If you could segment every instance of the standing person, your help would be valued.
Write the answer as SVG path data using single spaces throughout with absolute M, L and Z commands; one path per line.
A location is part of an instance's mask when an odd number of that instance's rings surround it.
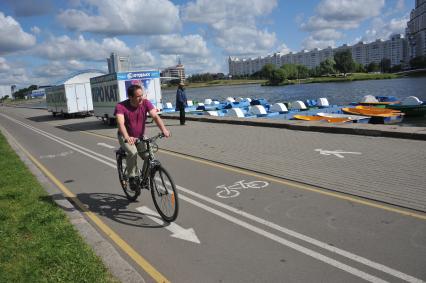
M 126 162 L 130 188 L 133 189 L 137 186 L 139 181 L 137 165 L 137 159 L 138 153 L 141 158 L 145 160 L 144 151 L 146 151 L 145 144 L 142 142 L 135 146 L 135 139 L 143 137 L 145 130 L 145 124 L 148 112 L 153 119 L 165 137 L 169 137 L 170 133 L 166 128 L 153 105 L 144 95 L 144 89 L 139 85 L 132 85 L 128 87 L 127 92 L 128 99 L 119 103 L 116 105 L 114 115 L 116 116 L 118 128 L 118 138 L 120 145 L 127 153 L 127 158 Z
M 182 83 L 179 83 L 176 95 L 176 110 L 179 110 L 180 114 L 180 125 L 185 125 L 185 108 L 187 105 L 187 99 L 184 87 L 184 83 L 180 82 Z

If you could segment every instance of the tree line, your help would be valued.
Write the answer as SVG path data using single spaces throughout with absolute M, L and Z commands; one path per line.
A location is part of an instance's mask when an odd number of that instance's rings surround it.
M 223 73 L 203 73 L 199 74 L 194 74 L 190 76 L 186 79 L 189 82 L 205 82 L 215 80 L 225 79 L 225 74 Z
M 20 89 L 12 94 L 15 99 L 24 99 L 25 97 L 26 96 L 32 93 L 33 90 L 37 90 L 38 88 L 38 86 L 36 85 L 30 85 L 29 87 Z

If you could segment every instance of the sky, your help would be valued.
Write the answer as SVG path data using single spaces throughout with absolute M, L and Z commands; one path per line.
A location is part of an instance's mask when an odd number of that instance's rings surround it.
M 176 65 L 178 56 L 184 65 L 187 74 L 210 72 L 228 73 L 228 56 L 243 58 L 263 56 L 277 52 L 287 53 L 316 48 L 336 47 L 345 43 L 352 44 L 361 41 L 370 42 L 379 38 L 386 39 L 393 33 L 404 33 L 410 12 L 414 7 L 414 0 L 250 0 L 179 0 L 175 1 L 163 0 L 0 0 L 0 84 L 24 86 L 53 84 L 71 73 L 86 69 L 107 70 L 106 58 L 113 52 L 130 57 L 132 67 L 136 69 L 159 69 Z

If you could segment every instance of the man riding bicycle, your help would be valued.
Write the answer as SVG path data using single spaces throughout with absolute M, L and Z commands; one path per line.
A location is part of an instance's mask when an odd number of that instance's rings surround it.
M 151 116 L 165 137 L 169 137 L 170 133 L 165 126 L 162 120 L 157 113 L 157 111 L 150 101 L 144 96 L 144 89 L 139 85 L 131 85 L 127 90 L 128 99 L 119 103 L 116 105 L 114 115 L 116 116 L 118 128 L 118 138 L 120 145 L 127 153 L 126 162 L 130 188 L 133 189 L 138 186 L 139 179 L 138 175 L 137 160 L 138 153 L 143 160 L 147 159 L 144 153 L 146 150 L 144 143 L 135 144 L 136 139 L 143 137 L 145 130 L 145 124 L 147 117 L 147 112 Z

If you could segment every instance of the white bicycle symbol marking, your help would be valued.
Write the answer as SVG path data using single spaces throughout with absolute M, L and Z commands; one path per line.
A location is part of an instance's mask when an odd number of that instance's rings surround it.
M 236 197 L 240 194 L 239 190 L 244 189 L 253 188 L 258 189 L 268 187 L 269 183 L 265 181 L 257 181 L 245 182 L 245 180 L 235 182 L 232 186 L 221 185 L 216 187 L 218 189 L 223 189 L 216 193 L 216 195 L 221 198 L 231 198 Z

